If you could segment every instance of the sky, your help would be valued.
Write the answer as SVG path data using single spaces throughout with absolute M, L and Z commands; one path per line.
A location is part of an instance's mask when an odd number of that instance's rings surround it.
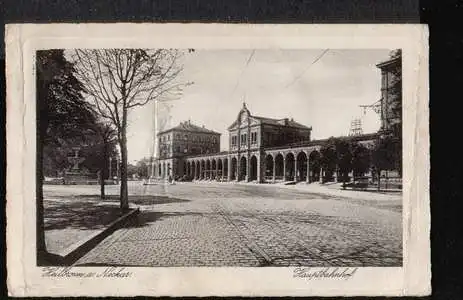
M 189 120 L 194 124 L 222 133 L 221 140 L 221 150 L 228 150 L 228 136 L 227 127 L 235 121 L 244 101 L 253 115 L 275 118 L 292 118 L 296 121 L 307 126 L 312 126 L 312 139 L 321 139 L 333 136 L 340 136 L 349 134 L 351 121 L 356 118 L 361 118 L 364 133 L 374 132 L 380 128 L 379 116 L 371 109 L 364 111 L 359 105 L 372 104 L 380 99 L 381 74 L 376 64 L 387 59 L 391 49 L 377 50 L 354 50 L 315 49 L 307 50 L 197 50 L 192 53 L 186 53 L 180 62 L 183 66 L 183 72 L 178 78 L 178 82 L 192 82 L 193 84 L 185 88 L 182 97 L 174 101 L 157 105 L 159 117 L 169 116 L 165 129 L 175 126 L 181 122 Z M 152 103 L 129 112 L 128 153 L 130 163 L 153 154 L 154 123 L 155 107 Z

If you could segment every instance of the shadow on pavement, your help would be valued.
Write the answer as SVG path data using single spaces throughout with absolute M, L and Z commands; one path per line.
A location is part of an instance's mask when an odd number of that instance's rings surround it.
M 104 228 L 108 224 L 122 215 L 119 206 L 119 196 L 114 195 L 105 197 L 106 199 L 100 199 L 98 195 L 81 195 L 72 197 L 72 201 L 64 201 L 46 200 L 44 216 L 45 226 L 45 230 L 66 229 L 66 228 L 95 230 Z M 129 203 L 137 205 L 147 205 L 186 202 L 191 200 L 180 199 L 163 196 L 158 196 L 141 195 L 137 196 L 129 196 Z
M 167 196 L 153 195 L 129 195 L 129 204 L 142 205 L 165 204 L 172 203 L 176 203 L 187 202 L 192 201 L 185 199 L 175 198 Z M 73 198 L 80 198 L 85 199 L 102 202 L 112 202 L 119 203 L 120 199 L 119 195 L 107 195 L 105 199 L 100 199 L 99 195 L 80 195 Z
M 108 204 L 102 204 L 92 201 L 81 201 L 73 203 L 71 202 L 47 201 L 49 203 L 45 207 L 44 216 L 45 230 L 66 229 L 66 228 L 79 229 L 87 229 L 91 230 L 104 228 L 108 224 L 122 215 L 119 206 Z

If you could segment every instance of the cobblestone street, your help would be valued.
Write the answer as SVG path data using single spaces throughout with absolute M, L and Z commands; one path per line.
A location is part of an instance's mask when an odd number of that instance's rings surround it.
M 129 188 L 131 206 L 141 208 L 136 222 L 116 231 L 79 260 L 75 265 L 177 266 L 242 266 L 246 267 L 261 266 L 402 266 L 402 220 L 400 195 L 378 195 L 368 192 L 363 193 L 360 199 L 316 193 L 288 186 L 217 183 L 212 184 L 198 183 L 180 183 L 164 186 L 160 185 L 144 186 L 139 183 L 132 183 Z M 47 194 L 60 193 L 65 187 L 53 187 L 48 189 Z M 91 187 L 81 187 L 80 194 L 94 193 Z M 117 194 L 118 186 L 109 186 L 107 194 Z M 118 201 L 115 197 L 109 199 L 113 202 Z M 374 196 L 381 196 L 379 200 Z

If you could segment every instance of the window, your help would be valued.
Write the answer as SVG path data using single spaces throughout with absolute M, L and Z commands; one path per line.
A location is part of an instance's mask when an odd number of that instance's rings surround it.
M 257 132 L 252 132 L 251 135 L 251 143 L 253 144 L 257 144 Z
M 188 135 L 185 134 L 184 136 L 184 140 L 187 140 L 188 139 Z
M 180 146 L 177 146 L 176 148 L 176 152 L 179 153 L 180 153 Z
M 241 137 L 241 145 L 245 145 L 247 140 L 247 134 L 242 134 Z
M 168 135 L 167 138 L 168 141 L 170 141 L 170 135 Z
M 236 146 L 237 144 L 237 136 L 232 136 L 231 141 L 232 146 Z

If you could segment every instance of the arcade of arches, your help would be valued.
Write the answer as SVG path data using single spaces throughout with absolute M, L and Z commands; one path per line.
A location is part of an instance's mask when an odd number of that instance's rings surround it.
M 282 151 L 265 151 L 261 154 L 257 153 L 244 153 L 240 155 L 228 153 L 217 156 L 206 155 L 193 157 L 187 157 L 176 163 L 168 163 L 164 162 L 155 164 L 156 173 L 158 178 L 178 178 L 183 177 L 192 180 L 237 181 L 256 182 L 260 183 L 267 182 L 306 182 L 308 183 L 318 181 L 322 178 L 323 171 L 320 165 L 320 154 L 319 149 L 301 150 L 288 150 Z

